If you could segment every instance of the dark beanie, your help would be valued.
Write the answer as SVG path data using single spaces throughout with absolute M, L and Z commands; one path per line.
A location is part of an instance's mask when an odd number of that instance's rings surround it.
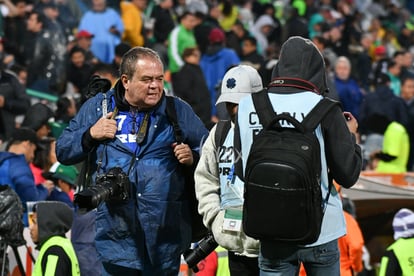
M 27 110 L 27 111 L 24 117 L 24 119 L 21 126 L 30 128 L 36 131 L 42 126 L 47 124 L 49 120 L 49 119 L 53 117 L 53 111 L 46 105 L 41 103 L 37 103 L 33 105 Z

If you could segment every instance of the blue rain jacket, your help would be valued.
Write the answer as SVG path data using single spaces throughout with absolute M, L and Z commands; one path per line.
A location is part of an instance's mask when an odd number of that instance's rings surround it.
M 175 141 L 172 127 L 165 113 L 166 105 L 166 100 L 164 96 L 150 117 L 146 138 L 135 153 L 116 138 L 100 144 L 96 147 L 96 155 L 98 160 L 102 155 L 102 170 L 106 171 L 114 167 L 121 167 L 124 172 L 128 172 L 130 165 L 129 178 L 131 185 L 131 196 L 129 200 L 122 202 L 112 202 L 108 201 L 98 206 L 96 224 L 96 246 L 101 261 L 131 268 L 142 270 L 144 262 L 144 250 L 147 250 L 152 266 L 163 269 L 168 268 L 178 269 L 180 264 L 180 254 L 189 247 L 191 238 L 191 226 L 187 200 L 184 194 L 184 177 L 182 169 L 174 155 L 172 145 Z M 64 164 L 73 164 L 85 159 L 88 153 L 83 151 L 82 144 L 82 136 L 102 115 L 102 108 L 103 94 L 100 93 L 83 104 L 79 112 L 59 138 L 57 142 L 57 159 Z M 207 130 L 188 104 L 176 98 L 175 103 L 179 125 L 183 132 L 184 140 L 194 152 L 198 152 L 203 140 L 208 134 Z M 107 94 L 108 102 L 108 112 L 112 111 L 114 106 L 114 91 L 110 90 Z

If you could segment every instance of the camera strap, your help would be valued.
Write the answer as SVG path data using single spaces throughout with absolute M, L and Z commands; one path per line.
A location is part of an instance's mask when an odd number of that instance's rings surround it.
M 90 170 L 91 153 L 88 153 L 86 160 L 84 160 L 81 168 L 78 180 L 76 187 L 76 192 L 82 191 L 83 190 L 90 186 L 91 181 Z
M 137 134 L 137 138 L 136 139 L 138 144 L 140 143 L 144 140 L 147 130 L 150 113 L 146 112 Z M 106 153 L 107 145 L 105 142 L 103 146 L 104 147 L 100 155 L 99 156 L 97 163 L 97 167 L 96 171 L 98 175 L 101 169 L 103 161 L 104 153 Z M 135 160 L 134 156 L 132 156 L 128 170 L 128 175 L 133 166 Z M 111 119 L 115 119 L 115 118 L 119 111 L 117 106 L 115 106 Z
M 136 142 L 137 144 L 141 144 L 144 140 L 147 132 L 148 125 L 150 114 L 149 112 L 146 112 L 141 123 L 137 134 L 136 135 Z
M 102 166 L 103 156 L 106 151 L 107 144 L 105 143 L 104 142 L 104 147 L 98 159 L 97 163 L 97 167 L 96 172 L 99 173 L 99 170 L 100 172 Z M 115 119 L 116 114 L 117 116 L 118 110 L 117 106 L 116 105 L 113 111 L 113 115 L 112 113 L 111 119 Z M 105 97 L 104 102 L 106 99 Z

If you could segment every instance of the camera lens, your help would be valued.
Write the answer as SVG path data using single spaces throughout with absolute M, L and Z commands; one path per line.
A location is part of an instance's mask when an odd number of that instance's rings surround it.
M 109 200 L 118 201 L 126 201 L 129 197 L 130 184 L 128 176 L 119 167 L 115 167 L 108 170 L 107 174 L 100 175 L 96 177 L 95 185 L 81 191 L 75 195 L 74 203 L 78 205 L 81 208 L 86 208 L 87 210 L 91 210 L 97 207 L 101 203 Z
M 213 236 L 211 232 L 208 235 L 199 242 L 197 247 L 192 250 L 191 249 L 185 252 L 184 254 L 184 258 L 187 264 L 194 272 L 198 272 L 197 264 L 202 260 L 206 258 L 218 245 Z
M 104 186 L 95 186 L 88 189 L 84 190 L 76 194 L 75 197 L 74 201 L 78 206 L 82 208 L 86 208 L 87 210 L 91 210 L 95 208 L 102 202 L 103 202 L 108 199 L 111 194 L 111 189 L 108 188 Z

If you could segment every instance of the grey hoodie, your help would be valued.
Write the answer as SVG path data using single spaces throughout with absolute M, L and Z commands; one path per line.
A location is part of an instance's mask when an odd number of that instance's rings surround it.
M 65 236 L 65 233 L 68 232 L 72 225 L 73 219 L 73 213 L 72 209 L 62 202 L 54 201 L 43 201 L 36 204 L 36 208 L 38 228 L 38 245 L 40 246 L 52 236 Z
M 292 36 L 283 45 L 281 49 L 279 60 L 272 73 L 272 79 L 276 77 L 287 77 L 304 79 L 314 84 L 322 95 L 327 92 L 327 83 L 324 60 L 322 55 L 311 40 L 297 36 Z M 270 92 L 277 91 L 278 93 L 283 91 L 290 92 L 298 92 L 298 88 L 277 87 L 279 88 L 270 88 Z

